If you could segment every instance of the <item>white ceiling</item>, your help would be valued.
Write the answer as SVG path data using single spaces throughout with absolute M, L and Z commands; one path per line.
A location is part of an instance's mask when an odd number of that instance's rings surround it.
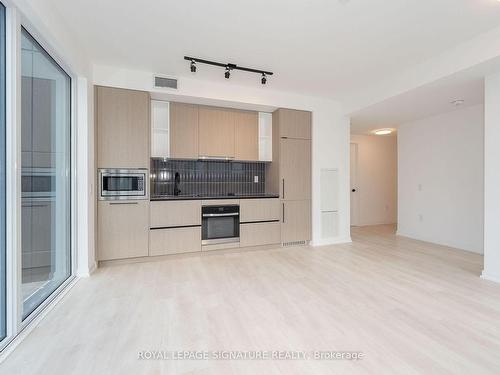
M 370 134 L 373 130 L 383 128 L 397 128 L 402 124 L 434 115 L 460 109 L 466 106 L 477 105 L 484 102 L 484 81 L 480 75 L 458 74 L 418 88 L 384 101 L 351 114 L 351 134 Z M 455 100 L 464 100 L 463 105 L 457 106 L 450 103 Z
M 152 0 L 144 2 L 128 0 L 37 0 L 45 2 L 55 10 L 77 37 L 81 47 L 94 63 L 136 69 L 141 69 L 176 76 L 189 74 L 189 67 L 183 56 L 188 55 L 274 71 L 276 75 L 269 80 L 269 86 L 275 89 L 340 99 L 345 92 L 363 88 L 372 81 L 422 62 L 468 39 L 500 26 L 500 2 L 496 0 L 369 0 L 276 0 L 272 1 L 214 0 Z M 196 78 L 210 80 L 223 80 L 223 70 L 200 65 Z M 252 74 L 235 72 L 231 79 L 243 85 L 260 85 L 260 78 Z

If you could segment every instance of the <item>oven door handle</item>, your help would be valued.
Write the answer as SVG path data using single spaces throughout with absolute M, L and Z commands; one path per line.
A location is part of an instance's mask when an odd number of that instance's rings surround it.
M 202 214 L 202 217 L 224 217 L 235 216 L 239 216 L 239 213 L 223 213 L 221 214 Z

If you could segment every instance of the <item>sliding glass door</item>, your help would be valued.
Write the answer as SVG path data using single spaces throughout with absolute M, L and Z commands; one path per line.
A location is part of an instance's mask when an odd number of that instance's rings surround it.
M 6 117 L 5 113 L 6 105 L 6 70 L 5 47 L 5 8 L 0 2 L 0 342 L 6 337 L 7 308 L 6 307 L 6 285 L 7 281 L 6 268 L 6 159 Z
M 22 73 L 21 82 L 21 202 L 22 262 L 21 293 L 23 302 L 22 315 L 23 320 L 28 316 L 71 275 L 71 186 L 70 182 L 71 126 L 71 78 L 48 54 L 25 29 L 22 29 L 21 44 Z

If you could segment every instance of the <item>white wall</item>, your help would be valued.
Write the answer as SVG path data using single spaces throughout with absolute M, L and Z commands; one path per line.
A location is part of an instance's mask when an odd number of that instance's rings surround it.
M 356 185 L 359 202 L 358 209 L 358 225 L 362 226 L 382 224 L 391 224 L 396 223 L 397 219 L 397 136 L 351 135 L 351 143 L 357 144 L 358 153 L 357 158 L 357 168 Z
M 300 109 L 312 111 L 313 124 L 312 157 L 312 207 L 313 245 L 320 245 L 350 241 L 350 232 L 348 179 L 349 169 L 349 119 L 343 115 L 339 104 L 334 101 L 308 96 L 283 92 L 273 91 L 271 84 L 264 87 L 259 84 L 254 87 L 247 87 L 239 86 L 230 81 L 205 81 L 188 77 L 179 77 L 179 90 L 157 90 L 153 88 L 153 72 L 122 69 L 116 67 L 102 66 L 94 66 L 94 84 L 148 91 L 155 93 L 169 93 L 175 95 L 177 100 L 192 100 L 192 98 L 201 98 L 234 103 L 245 103 L 257 106 L 267 106 Z M 321 238 L 320 186 L 320 172 L 322 168 L 339 169 L 339 200 L 338 235 L 334 238 Z
M 484 279 L 500 282 L 500 176 L 500 73 L 496 73 L 485 78 L 485 150 L 484 154 L 485 168 L 484 185 L 485 189 L 484 212 L 484 269 L 482 275 Z
M 483 162 L 484 114 L 483 105 L 468 107 L 447 113 L 402 125 L 398 131 L 398 234 L 410 237 L 479 253 L 483 253 L 483 179 L 484 175 Z

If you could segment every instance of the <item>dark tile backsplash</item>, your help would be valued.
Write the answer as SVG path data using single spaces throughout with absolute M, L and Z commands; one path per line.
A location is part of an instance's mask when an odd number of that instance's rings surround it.
M 174 176 L 177 171 L 180 177 L 180 195 L 220 196 L 261 194 L 265 194 L 265 173 L 266 163 L 255 162 L 209 161 L 160 159 L 152 158 L 151 163 L 151 197 L 155 197 L 167 195 L 174 195 Z M 254 182 L 254 177 L 258 175 L 258 183 Z

